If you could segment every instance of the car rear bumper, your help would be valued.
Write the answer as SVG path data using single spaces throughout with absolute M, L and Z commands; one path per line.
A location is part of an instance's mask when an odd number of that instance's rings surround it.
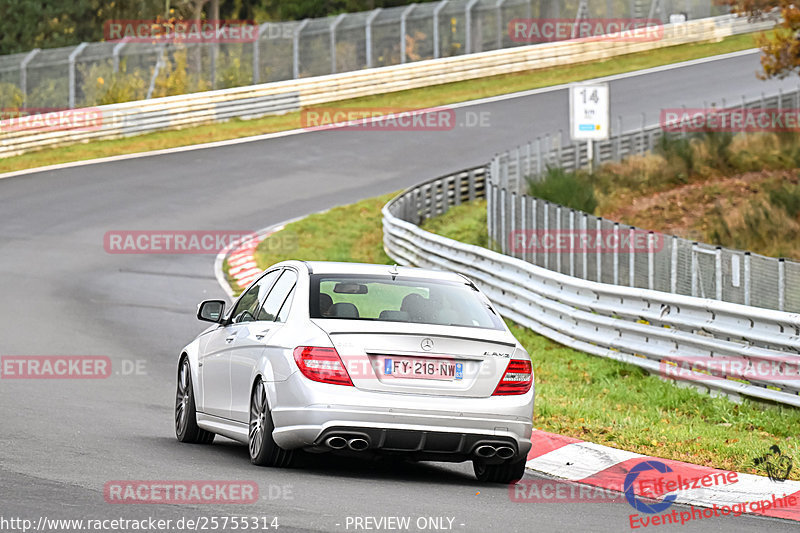
M 526 455 L 530 449 L 534 392 L 515 396 L 495 396 L 487 398 L 470 398 L 401 394 L 365 391 L 351 387 L 313 383 L 296 373 L 284 382 L 274 384 L 276 397 L 281 399 L 273 404 L 272 416 L 275 427 L 273 438 L 278 445 L 287 449 L 306 447 L 324 448 L 327 437 L 334 435 L 350 435 L 366 437 L 372 451 L 411 452 L 421 456 L 440 457 L 444 460 L 461 460 L 472 453 L 475 447 L 483 443 L 497 443 L 513 447 L 518 457 Z

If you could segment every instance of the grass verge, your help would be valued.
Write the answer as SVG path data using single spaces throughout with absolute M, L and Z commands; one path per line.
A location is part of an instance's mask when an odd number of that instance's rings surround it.
M 725 398 L 714 398 L 661 380 L 632 365 L 588 355 L 560 345 L 510 322 L 513 333 L 532 355 L 536 376 L 537 398 L 533 424 L 538 428 L 644 454 L 719 468 L 764 475 L 753 463 L 753 459 L 766 453 L 774 443 L 791 457 L 800 458 L 800 410 L 781 406 L 769 406 L 746 400 L 737 405 Z M 263 268 L 287 258 L 390 263 L 382 248 L 381 208 L 392 195 L 385 195 L 310 216 L 294 223 L 262 242 L 256 253 L 257 264 Z M 485 245 L 485 201 L 455 207 L 442 216 L 424 223 L 424 229 L 472 244 Z M 284 250 L 280 244 L 296 241 L 301 244 Z M 800 470 L 795 469 L 789 478 L 800 480 Z M 331 228 L 337 228 L 336 240 L 331 238 Z
M 616 74 L 747 49 L 755 47 L 755 33 L 727 37 L 719 42 L 692 43 L 620 56 L 606 60 L 497 76 L 342 101 L 314 107 L 394 107 L 406 109 L 439 106 L 479 98 L 493 96 Z M 8 172 L 48 165 L 211 142 L 301 128 L 300 112 L 294 113 L 251 120 L 235 120 L 185 129 L 153 133 L 121 139 L 83 143 L 0 159 L 0 173 Z

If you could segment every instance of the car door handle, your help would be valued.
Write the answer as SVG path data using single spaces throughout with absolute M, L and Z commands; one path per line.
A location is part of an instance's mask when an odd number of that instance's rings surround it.
M 259 340 L 263 339 L 270 331 L 271 330 L 267 329 L 260 332 L 255 335 L 256 339 Z
M 225 341 L 226 343 L 230 343 L 234 341 L 236 337 L 234 334 L 233 336 L 226 337 Z

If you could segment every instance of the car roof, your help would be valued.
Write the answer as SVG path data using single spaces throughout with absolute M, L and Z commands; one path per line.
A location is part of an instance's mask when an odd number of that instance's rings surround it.
M 424 279 L 445 280 L 462 282 L 466 281 L 464 277 L 458 274 L 451 272 L 413 267 L 393 265 L 388 265 L 361 263 L 318 261 L 287 261 L 286 264 L 304 265 L 311 274 L 352 274 L 375 275 L 390 275 L 395 274 L 405 277 L 410 277 Z

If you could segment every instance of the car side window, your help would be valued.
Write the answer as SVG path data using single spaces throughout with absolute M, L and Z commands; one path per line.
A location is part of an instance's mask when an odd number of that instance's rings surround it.
M 296 292 L 296 285 L 291 291 L 284 302 L 278 314 L 276 321 L 279 322 L 286 322 L 292 303 L 294 296 Z
M 293 270 L 286 269 L 275 284 L 258 312 L 258 320 L 274 321 L 278 315 L 287 298 L 297 282 L 297 275 Z
M 249 288 L 237 303 L 235 308 L 232 313 L 233 321 L 235 323 L 247 322 L 256 320 L 256 313 L 259 306 L 265 299 L 269 290 L 282 271 L 279 269 L 267 274 Z

